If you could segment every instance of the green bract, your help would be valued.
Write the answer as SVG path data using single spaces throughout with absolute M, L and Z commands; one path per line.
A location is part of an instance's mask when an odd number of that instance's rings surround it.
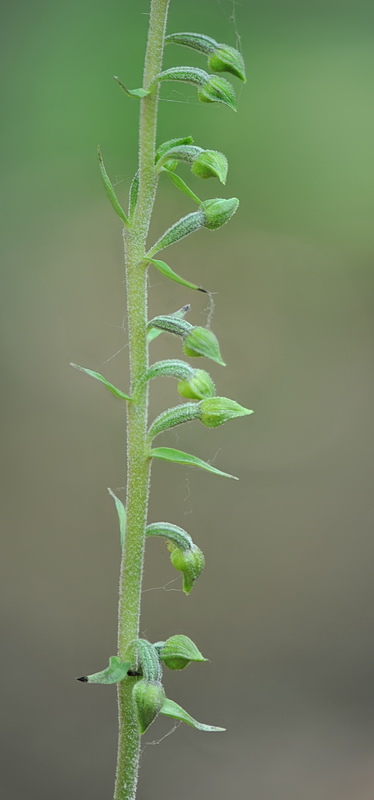
M 82 682 L 98 684 L 105 684 L 107 685 L 121 682 L 126 676 L 131 665 L 129 661 L 123 662 L 116 656 L 109 657 L 109 666 L 100 672 L 76 679 Z
M 69 364 L 76 369 L 94 378 L 103 384 L 112 394 L 120 399 L 127 400 L 131 400 L 131 398 L 113 385 L 108 381 L 100 374 L 87 368 L 84 368 L 72 362 Z
M 237 477 L 218 469 L 209 463 L 197 457 L 176 449 L 175 448 L 161 447 L 156 448 L 152 448 L 149 453 L 150 457 L 181 464 L 187 466 L 197 467 L 215 474 L 234 479 L 238 481 Z
M 166 715 L 183 722 L 199 730 L 209 732 L 221 732 L 225 731 L 225 728 L 208 725 L 199 722 L 190 715 L 179 705 L 173 701 L 166 698 L 160 712 L 160 713 Z

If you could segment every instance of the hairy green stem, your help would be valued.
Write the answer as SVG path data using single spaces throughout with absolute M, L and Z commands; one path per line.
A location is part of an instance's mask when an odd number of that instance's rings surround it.
M 139 636 L 140 603 L 149 484 L 150 461 L 147 440 L 148 414 L 148 383 L 141 379 L 148 369 L 147 332 L 147 277 L 143 262 L 146 251 L 146 241 L 156 190 L 155 152 L 158 100 L 158 87 L 141 100 L 139 139 L 139 191 L 137 204 L 130 229 L 124 229 L 124 240 L 126 275 L 130 365 L 132 402 L 128 403 L 127 450 L 126 534 L 121 563 L 118 621 L 118 655 L 124 661 L 130 643 Z M 132 699 L 133 677 L 128 677 L 118 684 L 119 733 L 117 767 L 114 800 L 135 800 L 139 759 L 140 737 Z M 143 87 L 148 88 L 157 74 L 161 71 L 165 32 L 169 0 L 152 0 L 144 72 Z

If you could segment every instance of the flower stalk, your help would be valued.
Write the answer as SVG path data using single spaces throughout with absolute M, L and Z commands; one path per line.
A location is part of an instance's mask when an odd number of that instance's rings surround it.
M 133 402 L 127 405 L 127 444 L 126 533 L 121 563 L 118 617 L 118 655 L 124 662 L 130 642 L 139 636 L 140 605 L 149 486 L 150 461 L 146 441 L 148 422 L 148 383 L 140 380 L 148 368 L 147 325 L 147 274 L 142 265 L 146 251 L 146 242 L 155 196 L 157 182 L 155 159 L 158 100 L 159 90 L 157 85 L 152 93 L 140 100 L 139 151 L 139 185 L 137 201 L 130 229 L 124 228 L 124 241 L 127 299 L 131 392 Z M 139 762 L 140 736 L 136 711 L 132 696 L 134 678 L 128 677 L 118 684 L 118 706 L 119 726 L 117 764 L 114 800 L 135 800 Z M 169 0 L 152 0 L 143 81 L 144 88 L 148 88 L 162 68 L 162 61 Z

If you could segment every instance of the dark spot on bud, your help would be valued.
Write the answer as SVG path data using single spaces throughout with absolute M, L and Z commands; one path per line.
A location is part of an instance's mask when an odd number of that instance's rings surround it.
M 83 676 L 76 679 L 79 681 L 82 682 L 88 682 L 88 678 L 87 676 Z
M 143 674 L 140 672 L 135 670 L 131 670 L 131 669 L 127 671 L 127 676 L 134 677 L 139 677 Z

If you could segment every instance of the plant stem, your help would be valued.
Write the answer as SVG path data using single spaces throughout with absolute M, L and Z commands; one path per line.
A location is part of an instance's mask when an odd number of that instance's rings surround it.
M 138 200 L 131 229 L 124 229 L 124 239 L 129 337 L 129 349 L 132 402 L 128 402 L 127 429 L 127 447 L 126 534 L 121 563 L 118 620 L 118 656 L 125 661 L 127 648 L 132 641 L 139 637 L 140 604 L 148 501 L 150 465 L 149 452 L 146 437 L 148 422 L 148 382 L 141 380 L 148 368 L 147 327 L 147 274 L 142 264 L 146 251 L 146 240 L 155 197 L 157 178 L 155 171 L 155 152 L 158 100 L 158 86 L 152 93 L 141 100 L 139 139 L 139 189 Z M 118 684 L 119 739 L 114 800 L 135 800 L 138 773 L 140 737 L 132 699 L 133 678 L 129 677 Z M 152 0 L 144 70 L 143 87 L 148 88 L 155 76 L 161 71 L 165 31 L 169 0 Z

